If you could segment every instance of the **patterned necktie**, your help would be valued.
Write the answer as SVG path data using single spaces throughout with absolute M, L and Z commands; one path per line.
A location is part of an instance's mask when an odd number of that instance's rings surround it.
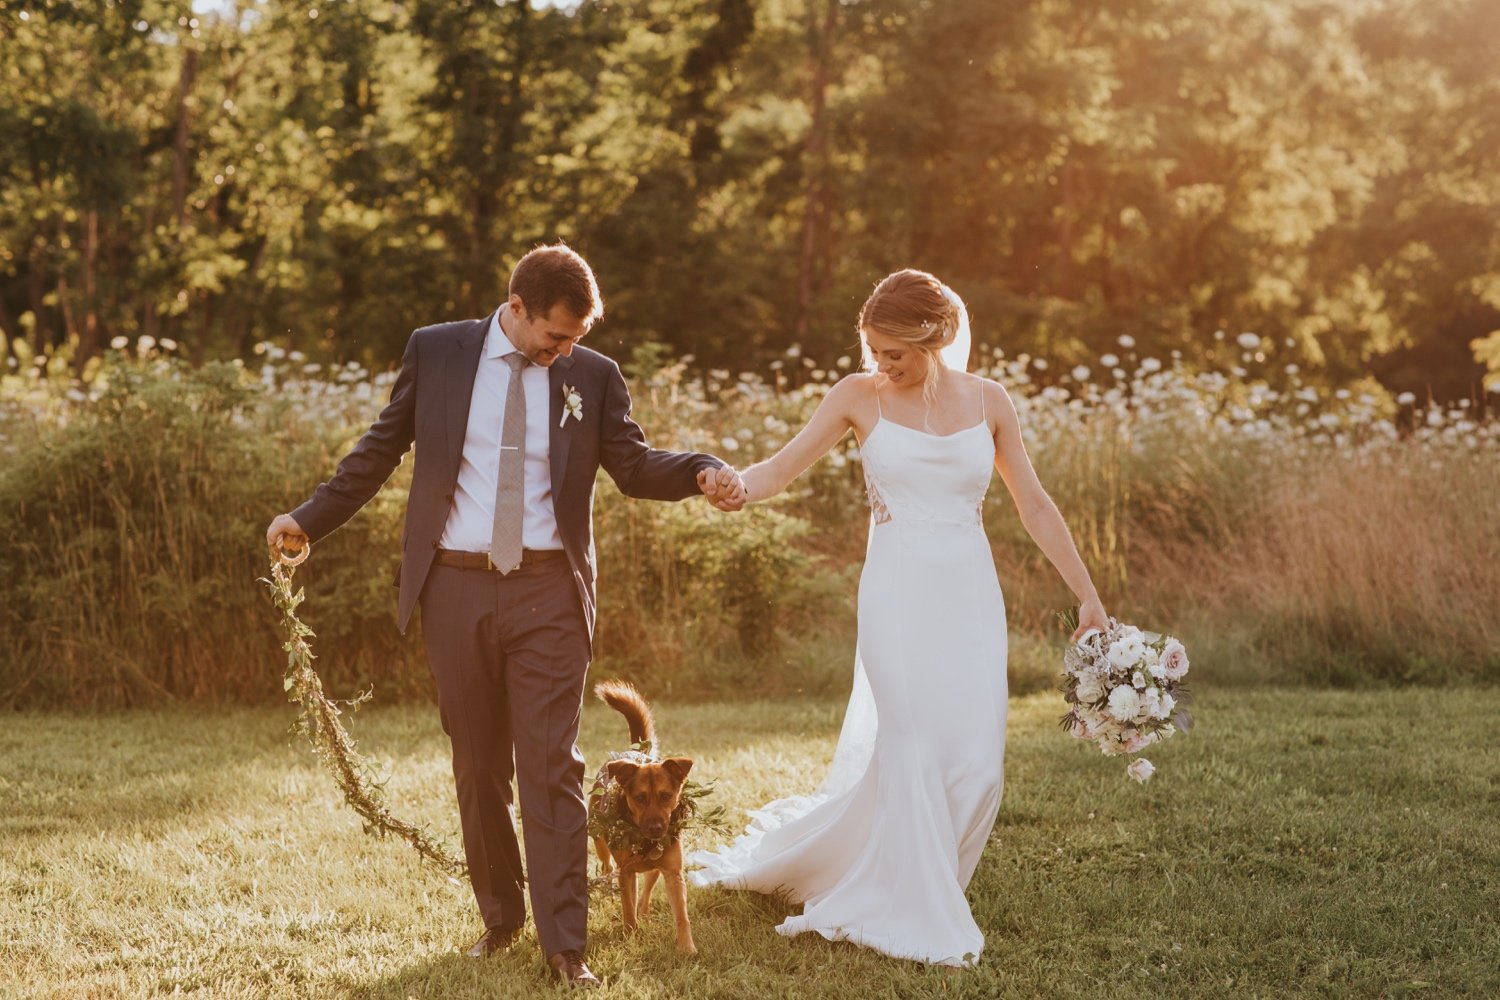
M 490 553 L 491 563 L 504 575 L 519 567 L 522 560 L 522 533 L 524 510 L 524 482 L 526 415 L 523 373 L 529 362 L 520 352 L 514 352 L 503 357 L 512 369 L 505 403 L 500 446 L 498 479 Z

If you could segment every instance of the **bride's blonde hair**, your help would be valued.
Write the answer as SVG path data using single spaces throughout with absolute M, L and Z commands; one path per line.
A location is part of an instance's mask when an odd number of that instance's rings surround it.
M 913 269 L 902 269 L 891 274 L 880 281 L 859 312 L 859 329 L 865 369 L 873 373 L 878 366 L 867 340 L 866 331 L 873 331 L 900 342 L 922 353 L 927 361 L 923 387 L 924 396 L 931 399 L 943 364 L 938 352 L 954 342 L 961 320 L 960 305 L 946 296 L 941 282 L 929 272 Z

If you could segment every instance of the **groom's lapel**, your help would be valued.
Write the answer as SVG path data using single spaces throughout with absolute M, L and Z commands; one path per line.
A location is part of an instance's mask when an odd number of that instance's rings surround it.
M 474 385 L 490 317 L 475 321 L 459 334 L 447 359 L 445 371 L 446 439 L 448 454 L 448 466 L 456 477 L 460 464 Z
M 563 385 L 574 385 L 570 373 L 574 363 L 571 357 L 559 356 L 549 369 L 549 442 L 552 494 L 555 505 L 558 501 L 565 475 L 572 434 L 572 425 L 579 422 L 570 417 L 567 426 L 563 427 L 564 400 Z

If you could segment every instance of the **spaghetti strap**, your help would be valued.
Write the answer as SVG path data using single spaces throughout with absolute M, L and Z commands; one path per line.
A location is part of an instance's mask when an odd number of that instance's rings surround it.
M 877 415 L 878 419 L 883 419 L 883 409 L 881 403 L 879 390 L 876 388 L 875 395 L 877 406 Z
M 985 400 L 986 392 L 984 387 L 986 383 L 981 378 L 981 422 L 988 427 L 986 403 Z

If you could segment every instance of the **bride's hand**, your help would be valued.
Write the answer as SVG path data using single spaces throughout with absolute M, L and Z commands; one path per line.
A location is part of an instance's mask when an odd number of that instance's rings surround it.
M 741 475 L 735 470 L 726 466 L 717 469 L 700 471 L 697 476 L 699 488 L 714 506 L 723 511 L 735 512 L 743 508 L 748 499 Z
M 1097 629 L 1101 631 L 1107 631 L 1109 627 L 1109 620 L 1101 600 L 1095 595 L 1084 601 L 1080 604 L 1078 626 L 1070 638 L 1070 642 L 1077 642 L 1083 634 L 1091 629 Z

